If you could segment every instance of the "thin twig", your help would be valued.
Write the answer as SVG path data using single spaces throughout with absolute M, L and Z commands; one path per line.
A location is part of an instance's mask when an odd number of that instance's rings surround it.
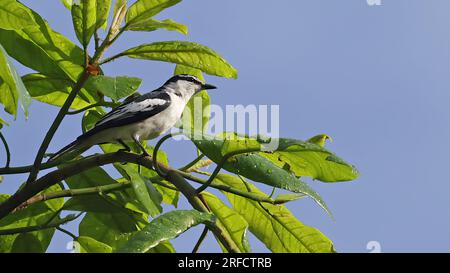
M 63 233 L 64 233 L 69 236 L 72 237 L 72 238 L 74 241 L 77 240 L 78 237 L 69 231 L 65 229 L 58 226 L 59 227 L 56 227 L 57 230 Z
M 39 149 L 34 161 L 32 169 L 27 180 L 27 184 L 35 180 L 38 174 L 42 160 L 51 141 L 58 128 L 65 116 L 75 98 L 85 83 L 88 79 L 90 75 L 86 70 L 80 77 L 67 98 L 64 104 L 60 109 L 57 116 L 53 122 L 44 139 Z
M 67 115 L 74 115 L 78 114 L 95 107 L 98 107 L 102 106 L 106 107 L 110 107 L 112 108 L 118 106 L 118 104 L 111 102 L 97 102 L 99 103 L 92 104 L 80 109 L 72 111 L 67 112 Z
M 6 154 L 6 161 L 5 168 L 9 168 L 11 155 L 10 152 L 8 144 L 5 137 L 4 136 L 0 131 L 0 137 L 2 141 L 5 148 Z
M 205 226 L 197 242 L 192 251 L 192 253 L 197 253 L 199 249 L 199 248 L 206 237 L 208 233 L 209 229 Z

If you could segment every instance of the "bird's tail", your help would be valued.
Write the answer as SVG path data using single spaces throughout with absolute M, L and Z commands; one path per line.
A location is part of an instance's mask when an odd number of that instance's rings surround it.
M 49 158 L 48 162 L 51 162 L 57 160 L 68 160 L 72 159 L 81 154 L 85 151 L 91 147 L 84 144 L 82 143 L 84 142 L 77 139 L 71 143 L 61 149 L 57 152 L 51 156 Z

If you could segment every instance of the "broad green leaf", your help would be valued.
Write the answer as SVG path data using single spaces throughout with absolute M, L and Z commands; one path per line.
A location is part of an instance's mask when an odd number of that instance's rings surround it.
M 105 23 L 107 19 L 109 12 L 111 4 L 111 0 L 80 0 L 72 2 L 71 10 L 74 28 L 78 39 L 85 49 L 90 41 L 96 30 L 102 27 Z
M 43 249 L 40 240 L 33 235 L 34 234 L 26 233 L 22 233 L 17 236 L 11 248 L 11 253 L 45 253 L 45 249 Z
M 79 249 L 80 253 L 110 253 L 112 252 L 112 248 L 110 246 L 96 240 L 90 237 L 84 236 L 79 236 L 76 241 L 79 245 Z
M 126 17 L 126 24 L 131 26 L 142 21 L 150 18 L 159 13 L 163 10 L 172 6 L 182 1 L 180 0 L 137 0 L 134 4 L 130 6 L 127 12 Z
M 28 117 L 28 109 L 31 102 L 30 96 L 22 81 L 4 48 L 0 44 L 0 102 L 5 106 L 5 111 L 14 116 L 15 118 L 17 115 L 17 109 L 20 100 L 21 106 L 24 112 L 26 117 Z
M 215 143 L 205 142 L 212 144 L 210 148 L 217 149 L 216 145 L 221 145 L 220 149 L 222 155 L 237 151 L 241 151 L 249 148 L 263 151 L 257 154 L 268 159 L 274 164 L 294 174 L 298 177 L 307 176 L 325 182 L 331 182 L 350 181 L 356 179 L 359 175 L 357 169 L 321 146 L 313 143 L 288 138 L 270 139 L 264 138 L 260 136 L 257 138 L 250 138 L 246 136 L 241 136 L 234 133 L 224 133 L 224 136 L 216 137 Z M 196 138 L 200 139 L 201 135 L 197 135 Z M 213 155 L 217 160 L 217 155 Z M 239 156 L 235 158 L 240 158 L 243 156 Z
M 154 31 L 158 29 L 164 29 L 170 31 L 176 31 L 182 34 L 187 35 L 188 33 L 188 27 L 184 25 L 169 19 L 163 20 L 164 21 L 160 21 L 153 19 L 148 19 L 134 24 L 127 27 L 127 30 L 136 31 L 145 31 L 149 32 Z
M 71 197 L 65 206 L 65 210 L 73 210 L 99 212 L 114 213 L 118 218 L 122 217 L 132 219 L 139 222 L 148 222 L 148 215 L 145 209 L 136 198 L 132 189 L 128 188 L 120 191 L 111 192 L 106 194 L 100 193 L 100 195 L 83 196 Z M 114 184 L 119 182 L 110 177 L 102 168 L 96 167 L 65 179 L 66 182 L 71 189 L 79 189 Z
M 162 208 L 160 204 L 162 200 L 162 196 L 156 189 L 151 182 L 148 181 L 143 177 L 136 171 L 128 168 L 127 173 L 130 177 L 130 180 L 132 184 L 132 187 L 135 193 L 137 198 L 151 216 L 154 217 L 158 215 L 162 212 Z
M 32 14 L 35 24 L 16 31 L 0 30 L 0 42 L 5 48 L 10 56 L 26 66 L 45 75 L 56 75 L 76 81 L 82 72 L 85 60 L 83 50 L 78 47 L 67 38 L 51 29 L 47 22 L 41 18 L 38 14 L 22 4 L 20 5 Z M 63 74 L 59 74 L 62 70 Z
M 237 71 L 224 59 L 217 53 L 206 46 L 190 42 L 182 41 L 167 41 L 165 42 L 156 42 L 154 43 L 141 45 L 127 50 L 121 53 L 120 56 L 127 56 L 133 58 L 162 61 L 174 63 L 196 68 L 208 74 L 230 78 L 237 78 Z
M 117 101 L 134 93 L 138 89 L 141 84 L 142 80 L 138 78 L 134 77 L 129 77 L 125 76 L 113 77 L 103 76 L 99 76 L 91 77 L 86 84 L 86 88 L 92 91 L 100 92 L 106 96 L 111 98 L 113 101 Z
M 227 161 L 223 166 L 224 169 L 230 172 L 238 174 L 248 178 L 256 182 L 260 182 L 271 186 L 287 190 L 292 192 L 304 194 L 310 197 L 320 205 L 327 213 L 331 214 L 327 206 L 320 196 L 306 183 L 300 180 L 292 173 L 278 166 L 260 153 L 248 153 L 234 156 Z M 216 138 L 205 134 L 201 137 L 197 135 L 192 140 L 199 150 L 210 159 L 216 163 L 220 163 L 222 158 L 224 139 L 222 138 Z M 228 146 L 232 148 L 237 146 Z
M 279 147 L 274 153 L 261 153 L 261 155 L 267 158 L 280 167 L 290 171 L 298 177 L 305 176 L 324 182 L 337 182 L 354 180 L 359 177 L 359 173 L 354 166 L 349 164 L 331 152 L 320 146 L 309 142 L 305 142 L 293 139 L 282 138 L 284 139 L 279 139 Z
M 2 0 L 0 7 L 0 28 L 10 30 L 20 29 L 27 26 L 32 25 L 34 21 L 30 13 L 20 4 L 15 0 Z
M 242 215 L 249 225 L 249 230 L 273 252 L 292 252 L 297 253 L 314 252 L 334 252 L 333 243 L 317 229 L 303 224 L 283 205 L 273 205 L 265 203 L 260 203 L 232 194 L 224 192 L 236 212 Z M 216 181 L 241 190 L 246 190 L 247 188 L 240 179 L 231 175 L 223 174 L 219 174 Z M 264 194 L 252 185 L 248 184 L 252 192 Z
M 0 220 L 0 230 L 33 226 L 45 224 L 48 221 L 55 216 L 59 209 L 63 206 L 64 200 L 62 199 L 54 199 L 43 202 L 36 203 L 31 205 L 26 208 L 9 215 Z M 23 240 L 28 239 L 21 236 L 20 238 L 18 234 L 10 235 L 4 235 L 0 236 L 0 253 L 6 252 L 10 252 L 13 250 L 20 252 L 34 252 L 38 250 L 45 252 L 54 234 L 54 229 L 47 229 L 28 233 L 27 237 L 33 236 L 35 244 L 29 244 L 28 246 L 23 243 Z M 54 185 L 43 192 L 52 192 L 61 190 L 60 185 Z M 4 201 L 11 196 L 4 194 L 0 194 L 0 203 Z M 19 240 L 17 243 L 14 241 Z M 14 243 L 15 247 L 13 248 Z
M 120 217 L 116 214 L 98 213 L 88 212 L 79 225 L 79 235 L 89 237 L 104 244 L 109 245 L 113 251 L 127 242 L 134 232 L 138 231 L 139 229 L 134 219 L 126 217 Z
M 217 218 L 217 220 L 228 232 L 233 240 L 242 252 L 251 252 L 250 246 L 246 236 L 248 225 L 244 218 L 235 211 L 224 204 L 219 198 L 212 194 L 205 192 L 202 195 L 212 212 Z
M 184 110 L 181 121 L 183 128 L 192 130 L 190 132 L 205 132 L 208 128 L 208 123 L 211 115 L 210 110 L 210 99 L 209 95 L 207 91 L 203 90 L 192 97 L 187 104 Z M 182 65 L 177 65 L 174 73 L 175 75 L 182 74 L 187 74 L 195 76 L 204 82 L 204 78 L 202 73 L 200 70 Z
M 187 211 L 185 210 L 176 210 L 163 214 L 152 221 L 143 229 L 131 237 L 129 241 L 120 248 L 117 252 L 121 252 L 144 253 L 161 242 L 167 240 L 175 238 L 188 229 L 199 224 L 215 221 L 213 215 L 192 210 Z
M 56 77 L 41 75 L 43 74 L 29 74 L 22 77 L 24 84 L 32 98 L 38 101 L 52 105 L 58 106 L 62 106 L 65 102 L 72 89 L 73 83 L 68 79 L 61 79 Z M 94 103 L 98 99 L 91 96 L 91 95 L 86 89 L 82 89 L 77 96 L 71 106 L 72 109 L 81 109 Z

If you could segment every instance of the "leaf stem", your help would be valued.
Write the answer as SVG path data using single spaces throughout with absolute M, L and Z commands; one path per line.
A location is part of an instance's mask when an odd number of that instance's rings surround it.
M 5 148 L 6 154 L 6 161 L 5 168 L 9 168 L 11 155 L 10 152 L 10 150 L 7 142 L 6 139 L 2 133 L 0 131 L 0 137 L 2 141 Z

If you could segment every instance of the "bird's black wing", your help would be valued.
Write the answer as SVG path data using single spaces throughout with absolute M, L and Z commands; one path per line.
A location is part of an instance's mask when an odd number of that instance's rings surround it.
M 122 104 L 105 115 L 96 123 L 95 127 L 83 134 L 79 139 L 85 138 L 93 135 L 103 130 L 111 128 L 123 126 L 144 120 L 161 112 L 171 105 L 171 97 L 165 92 L 161 92 L 158 90 L 148 93 L 128 102 Z

